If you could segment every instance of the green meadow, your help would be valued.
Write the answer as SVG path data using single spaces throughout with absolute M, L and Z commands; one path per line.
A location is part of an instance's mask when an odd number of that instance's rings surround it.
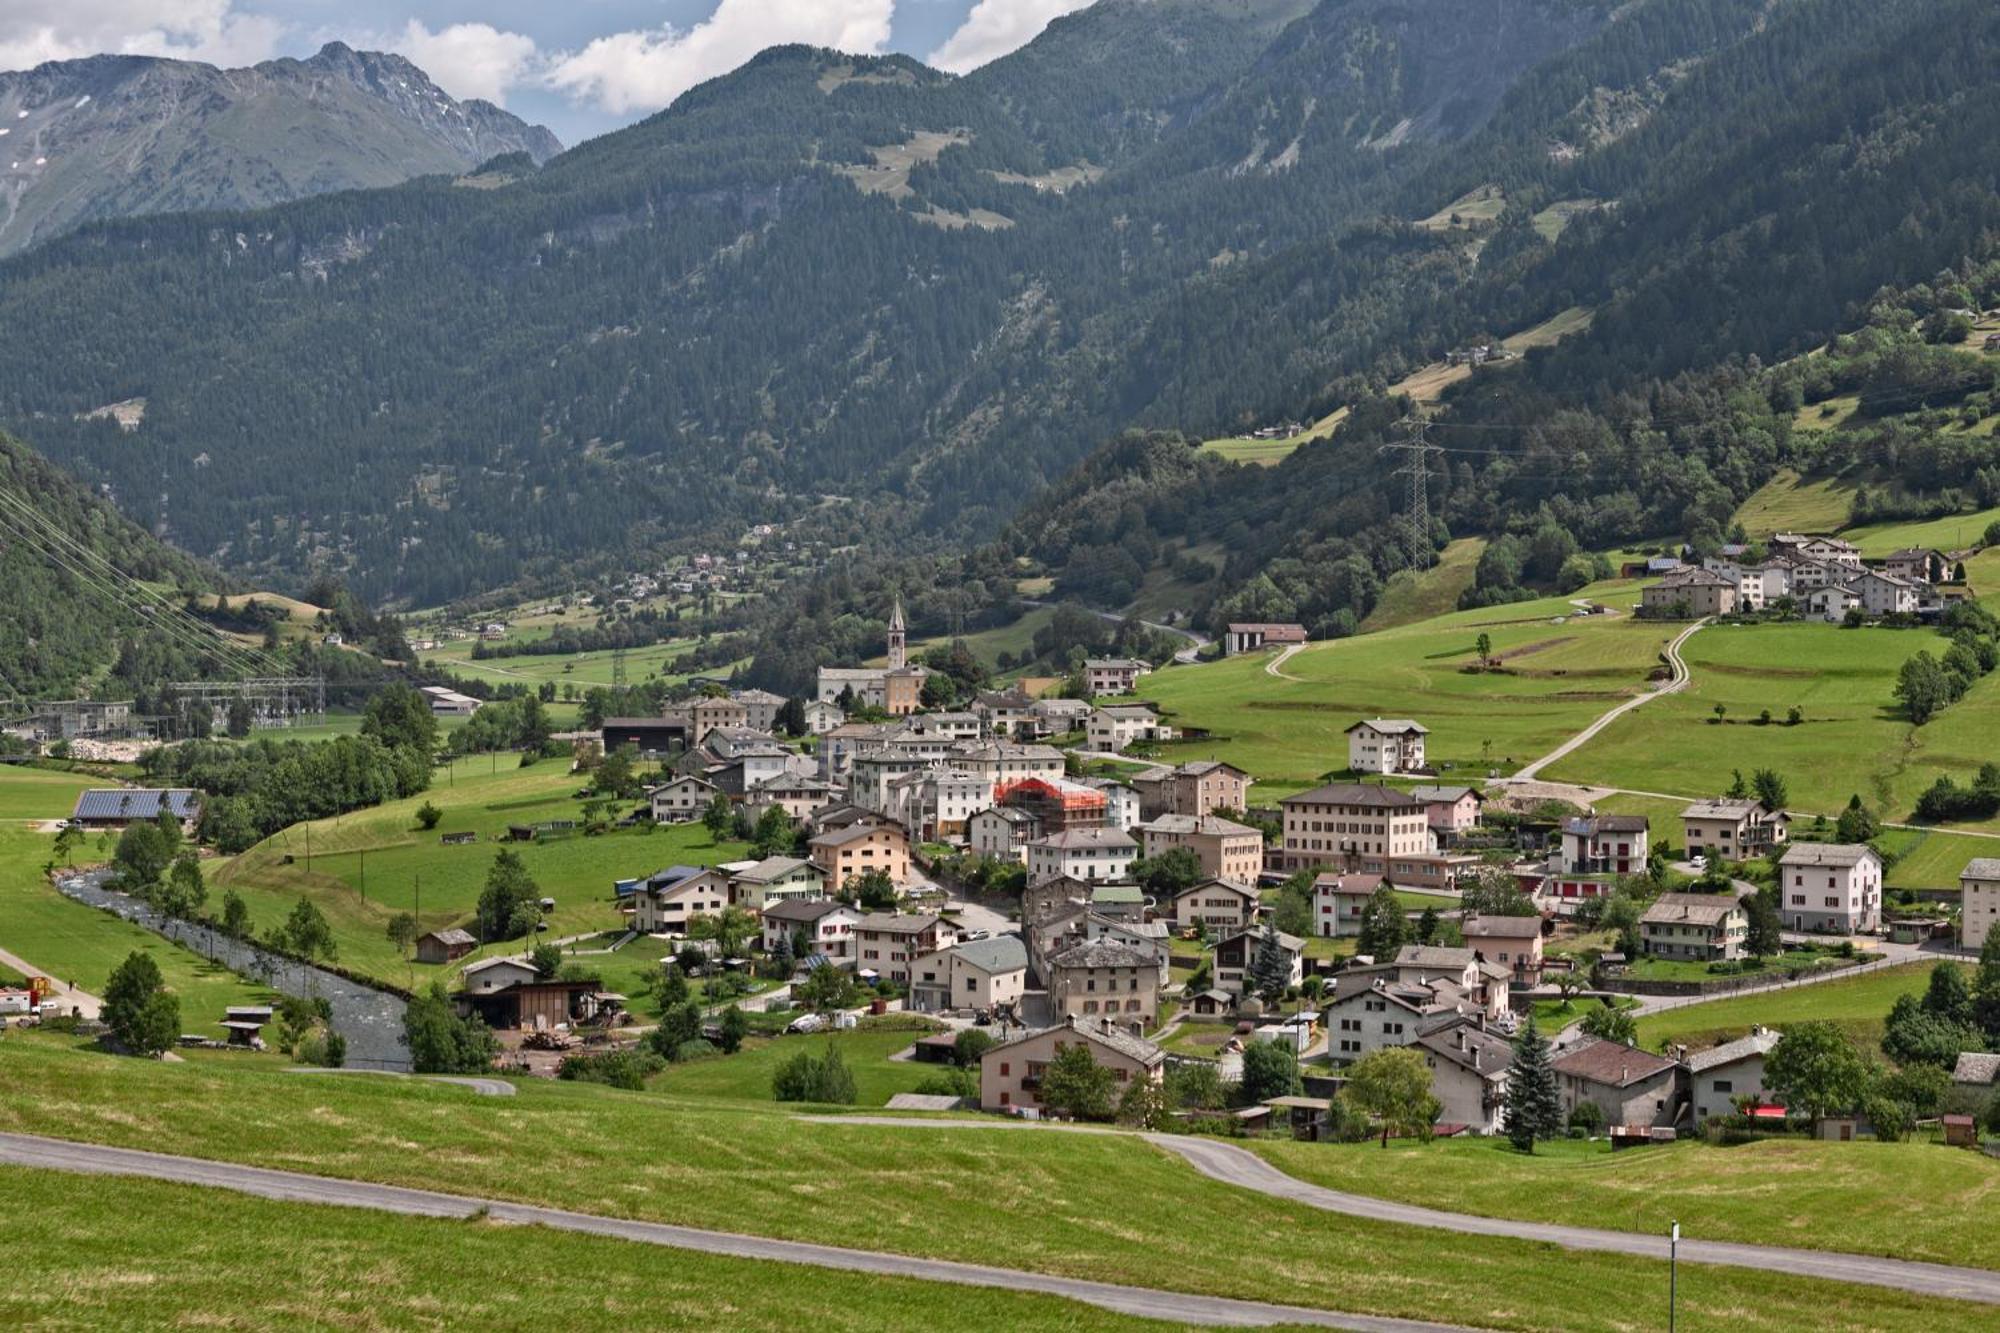
M 1164 760 L 1212 756 L 1236 763 L 1258 777 L 1253 797 L 1261 802 L 1307 787 L 1346 765 L 1345 729 L 1363 717 L 1412 717 L 1430 728 L 1429 761 L 1442 771 L 1470 781 L 1491 769 L 1505 773 L 1547 752 L 1604 711 L 1645 689 L 1676 626 L 1637 621 L 1628 615 L 1577 617 L 1568 599 L 1551 599 L 1449 614 L 1419 623 L 1311 646 L 1285 661 L 1282 678 L 1266 672 L 1269 655 L 1260 654 L 1153 673 L 1138 688 L 1176 724 L 1208 733 L 1164 747 Z M 1480 633 L 1487 633 L 1505 672 L 1473 673 Z M 1634 584 L 1610 582 L 1584 591 L 1615 606 L 1632 599 Z
M 1793 1138 L 1718 1149 L 1693 1139 L 1646 1150 L 1613 1153 L 1608 1141 L 1547 1143 L 1530 1155 L 1515 1152 L 1504 1138 L 1464 1138 L 1422 1144 L 1398 1139 L 1386 1152 L 1374 1144 L 1334 1145 L 1263 1141 L 1258 1153 L 1287 1173 L 1332 1188 L 1457 1212 L 1663 1235 L 1677 1220 L 1687 1235 L 1716 1240 L 1827 1249 L 1978 1268 L 2000 1268 L 2000 1255 L 1988 1241 L 1989 1225 L 2000 1224 L 2000 1161 L 1924 1143 L 1829 1144 Z
M 1715 999 L 1647 1015 L 1639 1018 L 1639 1045 L 1658 1050 L 1663 1042 L 1676 1042 L 1701 1049 L 1746 1035 L 1753 1024 L 1782 1029 L 1786 1024 L 1810 1020 L 1833 1021 L 1871 1051 L 1879 1044 L 1886 1016 L 1900 994 L 1922 994 L 1934 965 L 1926 962 L 1891 968 L 1795 988 Z
M 0 809 L 12 823 L 0 827 L 0 945 L 54 979 L 100 995 L 113 969 L 135 950 L 150 954 L 181 1001 L 183 1031 L 219 1036 L 224 1009 L 230 1005 L 266 1002 L 270 993 L 147 930 L 62 896 L 49 882 L 44 868 L 54 856 L 52 836 L 32 826 L 69 815 L 76 791 L 90 782 L 70 774 L 8 766 L 0 768 Z M 102 857 L 94 840 L 77 853 L 79 864 Z
M 941 1072 L 942 1066 L 890 1058 L 908 1049 L 923 1032 L 916 1030 L 872 1030 L 864 1028 L 821 1036 L 750 1038 L 737 1054 L 673 1065 L 652 1080 L 654 1090 L 679 1097 L 712 1099 L 723 1102 L 772 1104 L 772 1078 L 779 1067 L 803 1050 L 817 1055 L 830 1048 L 838 1051 L 855 1079 L 857 1106 L 881 1107 L 896 1093 L 915 1091 L 918 1085 Z
M 1321 1212 L 1204 1179 L 1178 1158 L 1135 1137 L 989 1128 L 928 1129 L 841 1123 L 839 1117 L 793 1118 L 770 1106 L 740 1111 L 669 1096 L 526 1080 L 515 1098 L 479 1101 L 464 1088 L 391 1079 L 301 1078 L 201 1057 L 176 1065 L 118 1059 L 45 1037 L 10 1034 L 0 1041 L 0 1128 L 558 1206 L 583 1211 L 1213 1294 L 1496 1328 L 1622 1330 L 1654 1324 L 1668 1274 L 1663 1263 L 1526 1242 L 1454 1235 Z M 1990 1323 L 1990 1309 L 1890 1291 L 1732 1269 L 1682 1265 L 1680 1319 L 1690 1330 L 1787 1330 L 1811 1324 L 1911 1330 L 1972 1329 Z M 1283 1237 L 1283 1243 L 1215 1248 L 1216 1235 Z M 1965 1227 L 1964 1210 L 1939 1210 L 1937 1228 Z M 227 1108 L 229 1133 L 216 1134 L 217 1108 Z
M 214 892 L 231 888 L 244 898 L 258 930 L 279 923 L 301 896 L 310 896 L 335 930 L 341 965 L 401 985 L 455 973 L 463 962 L 439 967 L 404 962 L 386 936 L 387 921 L 402 911 L 418 912 L 424 930 L 467 923 L 496 853 L 503 845 L 519 854 L 544 895 L 557 900 L 546 936 L 554 938 L 612 930 L 623 924 L 611 895 L 614 880 L 644 876 L 673 864 L 714 864 L 746 857 L 744 844 L 713 841 L 701 823 L 635 829 L 531 843 L 501 843 L 508 825 L 579 818 L 579 779 L 559 760 L 521 770 L 514 755 L 464 760 L 434 776 L 432 789 L 416 797 L 283 830 L 232 861 L 214 877 Z M 419 829 L 415 812 L 428 801 L 445 812 L 435 830 Z M 516 952 L 523 945 L 518 940 L 485 947 L 476 956 Z M 473 833 L 477 842 L 447 847 L 441 839 L 450 833 Z
M 946 1308 L 960 1326 L 1066 1333 L 1118 1333 L 1171 1327 L 1052 1297 L 741 1259 L 489 1221 L 416 1218 L 345 1207 L 285 1203 L 187 1185 L 0 1166 L 0 1192 L 22 1216 L 34 1218 L 35 1262 L 15 1266 L 0 1294 L 0 1319 L 17 1328 L 237 1328 L 350 1329 L 615 1327 L 695 1330 L 784 1327 L 809 1307 L 815 1329 L 836 1331 L 925 1326 Z M 496 1284 L 493 1274 L 517 1270 L 531 1248 L 533 1280 Z M 273 1237 L 311 1238 L 306 1244 L 273 1244 Z
M 1942 772 L 1966 780 L 1994 755 L 2000 735 L 2000 675 L 1980 681 L 1966 698 L 1918 729 L 1901 716 L 1892 692 L 1900 664 L 1920 650 L 1941 651 L 1945 641 L 1931 630 L 1851 629 L 1818 623 L 1710 626 L 1693 635 L 1682 651 L 1693 678 L 1689 688 L 1628 714 L 1543 774 L 1552 780 L 1609 785 L 1680 795 L 1714 794 L 1728 787 L 1734 770 L 1773 767 L 1786 776 L 1794 810 L 1836 812 L 1855 794 L 1886 818 L 1905 819 L 1919 794 Z M 1800 726 L 1783 724 L 1792 706 L 1803 709 Z M 1713 717 L 1717 703 L 1726 709 L 1722 724 Z M 1764 709 L 1773 717 L 1770 725 L 1757 722 Z

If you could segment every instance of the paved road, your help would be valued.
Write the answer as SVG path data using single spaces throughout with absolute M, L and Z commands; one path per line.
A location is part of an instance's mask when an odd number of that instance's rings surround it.
M 110 871 L 98 870 L 58 875 L 54 886 L 65 895 L 150 929 L 247 977 L 256 978 L 283 994 L 326 997 L 333 1009 L 333 1026 L 346 1040 L 348 1065 L 391 1070 L 406 1070 L 411 1066 L 403 1038 L 404 999 L 326 971 L 271 954 L 251 942 L 233 939 L 202 925 L 163 916 L 140 900 L 106 887 Z
M 1065 1297 L 1128 1315 L 1211 1326 L 1258 1327 L 1280 1324 L 1359 1330 L 1365 1333 L 1460 1333 L 1454 1326 L 1173 1292 L 978 1265 L 604 1217 L 512 1203 L 13 1134 L 0 1134 L 0 1163 L 101 1175 L 137 1176 L 228 1190 L 281 1201 L 366 1208 L 408 1215 L 463 1219 L 482 1212 L 495 1221 L 553 1228 L 703 1253 Z
M 1705 619 L 1688 626 L 1667 645 L 1664 651 L 1670 671 L 1670 678 L 1655 689 L 1623 702 L 1602 715 L 1553 751 L 1518 770 L 1512 777 L 1500 781 L 1510 783 L 1531 781 L 1545 767 L 1565 757 L 1588 742 L 1619 717 L 1655 699 L 1684 690 L 1690 681 L 1689 672 L 1680 651 L 1687 640 L 1709 622 Z
M 1469 1234 L 1551 1243 L 1570 1249 L 1609 1252 L 1661 1260 L 1668 1258 L 1668 1240 L 1661 1236 L 1463 1214 L 1327 1189 L 1289 1176 L 1253 1153 L 1222 1141 L 1185 1135 L 1141 1134 L 1143 1139 L 1186 1160 L 1197 1171 L 1214 1180 L 1321 1210 L 1368 1219 Z M 1748 1268 L 1800 1277 L 1893 1288 L 1929 1296 L 2000 1305 L 2000 1270 L 1969 1269 L 1844 1253 L 1689 1239 L 1684 1231 L 1678 1254 L 1682 1261 Z M 1128 1133 L 1103 1127 L 1056 1126 L 1010 1119 L 939 1121 L 858 1115 L 817 1118 L 815 1124 L 858 1123 L 934 1129 L 1009 1128 L 1094 1133 Z
M 1173 660 L 1182 664 L 1196 664 L 1201 650 L 1214 641 L 1197 631 L 1150 621 L 1137 620 L 1143 626 L 1184 640 L 1189 646 L 1176 652 Z M 1085 608 L 1089 614 L 1101 620 L 1113 623 L 1121 623 L 1129 617 L 1121 614 Z M 1021 604 L 1036 607 L 1053 606 L 1057 603 L 1024 599 Z
M 85 1019 L 98 1018 L 101 1003 L 98 997 L 73 986 L 66 979 L 35 965 L 4 949 L 0 949 L 0 963 L 25 977 L 48 976 L 59 988 L 47 998 L 47 1003 L 64 1009 L 75 1008 Z
M 1322 1210 L 1385 1221 L 1463 1233 L 1553 1243 L 1570 1249 L 1611 1252 L 1667 1260 L 1669 1240 L 1664 1236 L 1470 1216 L 1326 1189 L 1292 1178 L 1246 1150 L 1219 1141 L 1185 1136 L 1147 1135 L 1150 1142 L 1179 1155 L 1210 1178 Z M 1792 1276 L 1900 1289 L 1927 1296 L 2000 1305 L 2000 1271 L 1969 1269 L 1852 1254 L 1690 1239 L 1684 1234 L 1678 1248 L 1681 1261 L 1757 1269 Z

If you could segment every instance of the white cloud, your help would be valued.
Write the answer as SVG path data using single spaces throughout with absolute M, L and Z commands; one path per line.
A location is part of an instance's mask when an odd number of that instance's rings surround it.
M 929 65 L 954 73 L 966 73 L 1013 51 L 1035 38 L 1056 18 L 1088 7 L 1095 0 L 978 0 L 961 25 L 928 59 Z
M 0 69 L 24 69 L 46 61 L 73 59 L 104 52 L 165 56 L 238 67 L 273 57 L 284 25 L 271 17 L 237 12 L 233 0 L 175 0 L 171 5 L 155 0 L 0 0 Z
M 458 23 L 433 32 L 420 21 L 412 18 L 401 34 L 379 39 L 378 45 L 408 57 L 455 99 L 480 98 L 503 105 L 507 90 L 523 82 L 538 60 L 535 40 L 520 33 L 501 31 L 486 23 Z
M 760 51 L 777 44 L 801 43 L 863 54 L 878 54 L 889 40 L 895 0 L 721 0 L 710 18 L 690 28 L 624 32 L 597 38 L 578 51 L 558 57 L 549 68 L 547 83 L 577 100 L 588 100 L 613 115 L 656 110 L 695 85 L 739 67 Z

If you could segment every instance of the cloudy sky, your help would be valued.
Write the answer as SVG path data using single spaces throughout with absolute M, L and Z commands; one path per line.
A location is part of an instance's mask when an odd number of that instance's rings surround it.
M 730 70 L 766 46 L 796 41 L 859 52 L 903 52 L 962 73 L 1031 40 L 1053 17 L 1084 7 L 1090 0 L 0 0 L 0 70 L 103 52 L 155 53 L 236 66 L 284 55 L 306 56 L 328 40 L 404 53 L 454 96 L 487 98 L 552 129 L 569 144 L 657 111 L 693 84 Z

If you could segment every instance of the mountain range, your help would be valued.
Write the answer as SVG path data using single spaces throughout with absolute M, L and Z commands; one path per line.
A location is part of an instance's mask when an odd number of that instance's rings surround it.
M 307 60 L 281 59 L 238 70 L 154 57 L 111 55 L 48 63 L 26 71 L 0 73 L 0 256 L 15 252 L 93 220 L 169 212 L 258 208 L 331 191 L 394 185 L 425 174 L 459 174 L 493 157 L 520 152 L 542 162 L 562 150 L 554 136 L 483 100 L 453 100 L 407 59 L 332 43 Z
M 1247 587 L 1291 546 L 1384 572 L 1424 557 L 1381 522 L 1394 500 L 1383 429 L 1404 410 L 1385 390 L 1450 350 L 1568 321 L 1572 336 L 1530 352 L 1509 387 L 1473 380 L 1447 404 L 1499 427 L 1654 401 L 1679 377 L 1816 346 L 1883 284 L 1908 284 L 1978 253 L 1999 225 L 1999 11 L 1975 0 L 1321 0 L 1102 0 L 973 75 L 953 79 L 910 60 L 778 47 L 639 124 L 546 161 L 518 153 L 469 175 L 326 195 L 237 215 L 172 215 L 95 223 L 0 264 L 0 419 L 153 530 L 224 567 L 283 583 L 338 570 L 369 598 L 414 604 L 606 567 L 670 546 L 731 541 L 746 523 L 781 521 L 884 551 L 958 548 L 1039 522 L 1070 497 L 1053 563 L 1116 546 L 1134 511 L 1227 513 L 1209 595 Z M 1348 407 L 1344 426 L 1273 469 L 1149 463 L 1113 441 L 1128 427 L 1210 436 Z M 1680 525 L 1753 474 L 1738 468 L 1713 487 L 1667 458 L 1664 482 L 1597 526 Z M 1504 505 L 1465 503 L 1452 522 L 1508 525 L 1547 499 L 1516 479 Z M 1470 498 L 1492 457 L 1467 435 L 1448 463 Z

